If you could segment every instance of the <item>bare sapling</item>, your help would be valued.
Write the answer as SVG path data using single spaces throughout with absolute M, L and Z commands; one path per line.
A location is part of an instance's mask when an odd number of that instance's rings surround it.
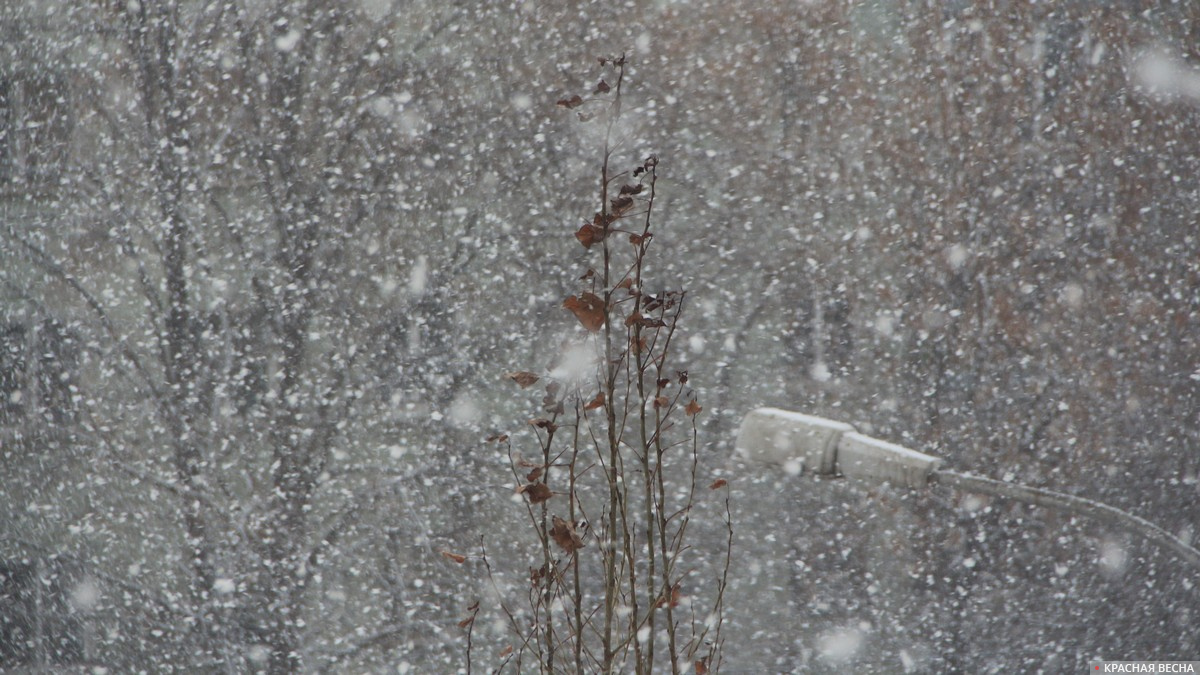
M 516 439 L 500 433 L 487 439 L 506 453 L 530 533 L 528 582 L 519 598 L 499 586 L 482 541 L 477 557 L 499 603 L 498 614 L 508 627 L 509 641 L 487 659 L 489 672 L 557 672 L 716 673 L 721 664 L 723 607 L 733 534 L 725 479 L 703 479 L 696 419 L 703 413 L 685 370 L 676 365 L 677 335 L 688 297 L 683 289 L 654 289 L 652 248 L 659 162 L 654 155 L 627 169 L 614 166 L 615 144 L 626 82 L 627 58 L 623 56 L 600 58 L 601 78 L 589 95 L 562 98 L 557 106 L 574 112 L 580 124 L 600 124 L 602 141 L 597 186 L 598 209 L 573 231 L 590 264 L 578 277 L 578 290 L 561 303 L 582 329 L 564 358 L 587 361 L 585 377 L 562 376 L 579 366 L 507 373 L 520 389 L 539 388 L 539 409 Z M 722 520 L 720 542 L 692 542 L 688 528 L 702 501 Z M 460 624 L 467 634 L 466 669 L 471 672 L 474 623 L 480 609 L 476 601 Z

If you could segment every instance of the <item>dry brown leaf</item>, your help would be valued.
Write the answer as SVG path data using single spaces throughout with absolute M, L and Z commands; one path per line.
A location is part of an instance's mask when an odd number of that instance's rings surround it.
M 648 345 L 647 338 L 641 337 L 631 336 L 630 343 L 630 350 L 635 354 L 640 354 L 646 351 Z
M 466 618 L 459 622 L 458 621 L 458 626 L 463 629 L 467 628 L 474 622 L 475 616 L 473 615 Z
M 498 653 L 498 657 L 502 658 L 506 657 L 514 651 L 513 645 L 508 645 L 502 650 Z
M 566 552 L 573 555 L 578 550 L 584 547 L 584 543 L 577 533 L 573 525 L 558 516 L 554 516 L 552 520 L 552 527 L 550 534 L 556 543 Z
M 706 675 L 709 671 L 707 664 L 708 660 L 707 656 L 701 659 L 697 660 L 694 663 L 696 675 Z
M 518 493 L 524 493 L 529 497 L 530 503 L 535 504 L 541 503 L 546 501 L 552 497 L 553 493 L 545 483 L 539 482 L 532 482 L 518 489 Z
M 525 371 L 518 371 L 507 373 L 507 376 L 517 383 L 523 389 L 531 386 L 539 380 L 539 376 L 533 373 Z
M 556 103 L 557 106 L 569 109 L 583 105 L 584 101 L 580 95 L 574 95 L 569 98 L 560 99 Z
M 670 607 L 673 608 L 677 607 L 681 599 L 681 584 L 676 582 L 670 593 L 669 600 L 665 596 L 659 599 L 656 607 L 660 608 L 665 607 L 669 603 Z
M 591 332 L 598 332 L 604 324 L 606 319 L 606 313 L 603 299 L 591 292 L 582 292 L 579 297 L 573 295 L 564 300 L 563 307 L 571 311 L 584 327 Z
M 620 196 L 610 201 L 613 213 L 617 215 L 622 215 L 633 207 L 634 201 L 632 197 L 624 196 Z
M 590 401 L 585 406 L 585 410 L 594 410 L 603 407 L 605 403 L 605 395 L 603 391 L 601 391 Z
M 723 479 L 716 479 L 709 487 L 710 490 L 715 490 L 724 487 L 728 484 L 727 480 Z
M 532 567 L 529 568 L 530 574 L 530 580 L 532 585 L 537 586 L 546 575 L 546 565 L 542 565 L 539 569 L 535 569 Z
M 703 408 L 699 405 L 695 399 L 693 399 L 685 406 L 685 414 L 690 417 L 692 417 L 701 412 Z
M 527 474 L 526 479 L 530 482 L 535 482 L 541 477 L 544 472 L 544 468 L 540 466 L 535 468 Z
M 466 556 L 459 554 L 454 553 L 446 550 L 441 550 L 441 555 L 447 559 L 459 564 L 463 564 L 466 560 Z
M 606 233 L 605 229 L 589 223 L 585 223 L 576 231 L 575 236 L 580 243 L 586 248 L 589 249 L 594 245 L 603 241 L 605 237 Z

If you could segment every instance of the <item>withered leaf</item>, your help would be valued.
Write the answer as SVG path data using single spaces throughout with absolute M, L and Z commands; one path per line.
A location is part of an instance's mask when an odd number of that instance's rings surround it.
M 640 183 L 636 185 L 626 184 L 621 187 L 619 191 L 619 195 L 633 195 L 640 194 L 645 187 Z
M 459 554 L 454 553 L 446 550 L 441 550 L 441 555 L 447 559 L 459 564 L 463 564 L 466 560 L 466 556 Z
M 603 391 L 601 391 L 589 402 L 585 406 L 585 410 L 592 410 L 603 407 L 605 403 L 605 395 Z
M 507 373 L 507 376 L 517 383 L 522 389 L 527 388 L 539 381 L 539 376 L 533 373 L 525 371 L 518 371 Z
M 552 421 L 544 418 L 534 418 L 529 420 L 529 424 L 538 428 L 543 428 L 550 432 L 556 431 L 557 427 Z
M 659 396 L 654 399 L 653 405 L 655 409 L 665 408 L 669 406 L 670 400 L 665 396 Z
M 648 343 L 647 338 L 643 337 L 638 338 L 634 336 L 631 336 L 630 343 L 630 350 L 635 354 L 640 354 L 647 350 Z
M 601 94 L 609 92 L 611 88 L 606 82 L 602 79 L 597 85 L 593 93 L 597 94 Z
M 701 407 L 694 398 L 685 406 L 685 414 L 690 417 L 694 416 L 702 411 L 702 407 Z
M 603 299 L 592 293 L 586 291 L 577 296 L 573 295 L 564 300 L 563 307 L 571 311 L 580 322 L 584 328 L 591 332 L 598 332 L 604 324 L 606 319 L 606 314 Z
M 470 605 L 467 609 L 467 611 L 475 612 L 479 607 L 479 601 L 477 601 Z
M 728 484 L 727 480 L 723 479 L 718 479 L 708 486 L 710 490 L 716 490 L 726 486 Z
M 549 533 L 556 543 L 566 552 L 573 555 L 578 550 L 584 547 L 584 543 L 577 533 L 575 529 L 574 525 L 557 516 L 553 516 L 552 521 L 552 528 Z
M 632 197 L 622 196 L 611 200 L 612 211 L 616 214 L 620 215 L 628 211 L 634 204 Z
M 677 374 L 680 384 L 686 384 L 688 381 L 688 371 L 684 370 L 679 370 L 681 371 L 677 371 Z
M 475 614 L 464 619 L 458 623 L 458 627 L 464 629 L 468 628 L 472 624 L 475 619 Z
M 507 434 L 493 434 L 485 439 L 486 442 L 493 442 L 502 443 L 506 442 L 509 438 Z
M 580 243 L 586 248 L 589 249 L 594 245 L 603 241 L 606 234 L 605 229 L 589 223 L 585 223 L 576 231 L 575 236 Z
M 513 645 L 508 645 L 502 650 L 498 653 L 498 657 L 501 658 L 507 657 L 509 655 L 514 651 Z M 696 663 L 700 663 L 699 661 Z
M 681 599 L 681 584 L 677 582 L 671 590 L 669 597 L 661 597 L 655 607 L 661 608 L 669 604 L 671 608 L 677 607 Z
M 532 482 L 536 481 L 543 475 L 544 471 L 544 467 L 539 466 L 535 468 L 526 475 L 527 481 Z
M 579 277 L 579 280 L 587 280 L 594 277 L 596 274 L 595 269 L 589 268 L 583 275 Z
M 664 389 L 671 384 L 670 379 L 663 378 L 656 381 L 657 388 L 660 390 Z
M 708 657 L 706 657 L 699 659 L 694 662 L 695 670 L 696 675 L 707 675 L 709 671 L 707 663 L 708 663 Z
M 552 394 L 544 395 L 542 402 L 543 406 L 543 410 L 551 414 L 562 414 L 564 411 L 564 406 L 562 401 L 558 399 Z
M 536 504 L 544 502 L 552 497 L 553 493 L 545 483 L 539 482 L 532 482 L 520 488 L 520 491 L 527 495 L 532 504 Z
M 614 287 L 614 290 L 621 289 L 632 290 L 633 281 L 631 277 L 626 277 L 619 283 Z
M 568 98 L 561 99 L 556 102 L 557 106 L 571 109 L 583 105 L 584 102 L 581 96 L 575 95 Z
M 640 323 L 643 319 L 641 313 L 635 310 L 626 319 L 624 323 L 626 327 L 635 325 Z

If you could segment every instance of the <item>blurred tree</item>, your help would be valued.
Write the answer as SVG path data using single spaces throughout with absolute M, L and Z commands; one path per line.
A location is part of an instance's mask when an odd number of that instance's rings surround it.
M 595 55 L 629 48 L 631 83 L 654 96 L 632 107 L 621 137 L 673 167 L 659 184 L 666 282 L 687 289 L 695 310 L 680 343 L 706 409 L 711 461 L 724 461 L 741 412 L 763 402 L 848 420 L 875 434 L 947 455 L 957 467 L 1096 496 L 1185 534 L 1200 510 L 1196 382 L 1200 305 L 1198 106 L 1185 96 L 1151 96 L 1130 64 L 1152 48 L 1200 63 L 1196 3 L 816 2 L 671 2 L 623 9 L 589 3 L 189 2 L 29 2 L 0 4 L 0 282 L 2 489 L 18 505 L 3 521 L 2 556 L 17 559 L 18 539 L 70 550 L 99 566 L 112 592 L 97 610 L 116 635 L 99 641 L 118 670 L 248 668 L 263 656 L 278 669 L 441 663 L 457 639 L 443 601 L 464 582 L 426 559 L 441 541 L 472 542 L 510 495 L 502 473 L 474 441 L 516 414 L 496 378 L 556 350 L 568 320 L 557 306 L 568 288 L 572 232 L 593 180 L 582 138 L 548 108 L 561 92 L 585 89 Z M 1195 586 L 1175 564 L 1044 512 L 938 493 L 928 501 L 825 484 L 812 489 L 750 471 L 730 483 L 735 506 L 753 510 L 771 533 L 739 544 L 727 637 L 765 671 L 818 666 L 822 636 L 869 623 L 856 668 L 958 670 L 1002 652 L 1018 668 L 1055 670 L 1066 654 L 1195 654 Z

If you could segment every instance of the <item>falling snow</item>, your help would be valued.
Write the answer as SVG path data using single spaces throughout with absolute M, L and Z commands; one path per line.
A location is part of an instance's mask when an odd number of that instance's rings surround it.
M 733 448 L 739 423 L 749 410 L 768 405 L 850 423 L 876 437 L 941 456 L 955 469 L 1095 499 L 1143 518 L 1194 547 L 1200 508 L 1200 3 L 1161 0 L 1128 7 L 1082 0 L 1042 3 L 797 0 L 606 3 L 179 0 L 175 2 L 13 0 L 0 5 L 0 671 L 466 673 L 467 607 L 481 603 L 471 636 L 475 669 L 491 672 L 513 635 L 506 608 L 529 593 L 530 535 L 498 434 L 529 455 L 546 381 L 593 400 L 599 341 L 562 307 L 583 271 L 606 263 L 573 236 L 595 208 L 603 132 L 554 102 L 597 86 L 597 56 L 629 55 L 613 166 L 636 167 L 654 153 L 659 177 L 648 293 L 687 289 L 677 352 L 697 398 L 698 485 L 725 479 L 733 510 L 734 557 L 724 603 L 725 672 L 1045 672 L 1069 672 L 1090 660 L 1188 659 L 1200 654 L 1200 589 L 1189 561 L 1113 527 L 1045 508 L 933 486 L 920 492 L 813 477 L 799 457 L 757 466 Z M 693 597 L 709 587 L 724 534 L 716 499 L 699 489 L 681 603 L 697 624 L 719 625 Z M 520 370 L 545 380 L 526 392 L 505 376 Z M 638 644 L 665 643 L 665 632 L 632 630 Z

